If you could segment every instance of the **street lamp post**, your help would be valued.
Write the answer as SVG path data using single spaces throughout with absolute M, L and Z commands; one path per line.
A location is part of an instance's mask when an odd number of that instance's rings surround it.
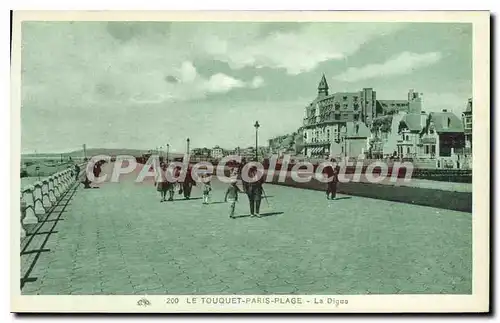
M 260 126 L 259 122 L 257 120 L 254 125 L 256 131 L 255 136 L 255 159 L 257 162 L 258 158 L 258 129 Z
M 169 162 L 169 148 L 170 146 L 167 142 L 166 147 L 166 161 Z
M 190 149 L 190 140 L 188 137 L 186 140 L 187 143 L 186 154 L 189 155 Z

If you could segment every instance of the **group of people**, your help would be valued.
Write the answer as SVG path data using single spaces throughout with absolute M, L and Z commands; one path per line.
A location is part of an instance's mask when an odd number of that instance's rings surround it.
M 235 219 L 235 207 L 239 193 L 246 193 L 248 197 L 251 217 L 260 217 L 260 210 L 261 200 L 264 194 L 263 185 L 264 178 L 261 173 L 259 177 L 257 168 L 254 167 L 249 170 L 249 181 L 242 180 L 243 190 L 238 187 L 238 182 L 239 172 L 236 168 L 231 171 L 230 184 L 225 193 L 224 202 L 229 202 L 229 217 Z M 180 194 L 184 194 L 184 199 L 189 199 L 192 191 L 192 187 L 196 186 L 196 182 L 193 178 L 191 172 L 192 168 L 188 167 L 186 174 L 181 174 L 181 167 L 176 167 L 169 174 L 165 163 L 160 163 L 161 170 L 160 175 L 154 183 L 160 193 L 161 198 L 161 202 L 174 200 L 174 195 L 177 190 Z M 206 205 L 210 203 L 212 188 L 211 179 L 213 174 L 207 173 L 202 173 L 200 177 L 201 190 L 203 195 L 203 204 Z M 169 192 L 168 200 L 166 196 Z
M 156 187 L 158 192 L 160 192 L 161 200 L 160 202 L 169 201 L 173 201 L 175 192 L 176 191 L 183 195 L 185 199 L 190 199 L 191 195 L 192 187 L 196 185 L 196 180 L 195 182 L 191 175 L 191 170 L 189 167 L 186 174 L 181 174 L 181 167 L 175 167 L 171 173 L 167 175 L 167 164 L 163 162 L 160 165 L 161 171 L 158 178 L 156 178 L 154 183 Z M 168 200 L 166 197 L 168 192 Z
M 89 178 L 89 177 L 86 171 L 82 174 L 80 166 L 78 164 L 74 164 L 72 172 L 75 179 L 75 181 L 79 181 L 83 175 L 84 179 L 80 182 L 83 184 L 85 189 L 95 188 L 91 186 L 92 182 Z M 94 164 L 93 167 L 92 173 L 93 173 L 94 178 L 98 178 L 100 175 L 102 171 L 102 166 L 107 162 L 103 160 L 100 160 Z
M 237 185 L 237 176 L 233 176 L 230 185 L 226 191 L 225 197 L 225 201 L 230 202 L 229 217 L 234 218 L 235 205 L 238 200 L 238 193 L 246 193 L 249 201 L 250 213 L 250 217 L 261 217 L 260 210 L 261 200 L 263 196 L 265 197 L 263 188 L 264 178 L 263 174 L 259 174 L 259 173 L 256 167 L 252 167 L 249 171 L 249 175 L 248 180 L 242 179 L 243 189 L 241 191 Z
M 235 219 L 235 206 L 238 201 L 238 194 L 245 193 L 248 197 L 250 213 L 250 217 L 261 217 L 260 213 L 261 201 L 265 197 L 263 185 L 264 181 L 264 177 L 256 167 L 250 167 L 248 174 L 248 178 L 246 181 L 241 175 L 238 168 L 232 168 L 230 184 L 225 193 L 224 202 L 229 202 L 229 217 Z M 181 174 L 181 167 L 175 167 L 170 181 L 167 176 L 155 183 L 161 193 L 161 202 L 167 201 L 166 197 L 167 191 L 169 195 L 168 201 L 172 201 L 176 190 L 178 190 L 180 194 L 184 194 L 184 199 L 189 199 L 192 191 L 192 187 L 196 185 L 196 181 L 192 178 L 191 169 L 192 168 L 188 167 L 186 174 Z M 340 168 L 339 166 L 327 166 L 323 171 L 323 175 L 331 179 L 327 184 L 326 191 L 327 199 L 333 200 L 336 198 L 338 179 Z M 212 190 L 211 179 L 213 174 L 205 173 L 200 176 L 201 180 L 201 188 L 203 195 L 203 205 L 209 204 Z M 161 166 L 163 177 L 168 169 L 166 164 L 162 162 Z M 243 189 L 240 189 L 237 184 L 241 176 Z M 334 158 L 330 161 L 335 162 Z

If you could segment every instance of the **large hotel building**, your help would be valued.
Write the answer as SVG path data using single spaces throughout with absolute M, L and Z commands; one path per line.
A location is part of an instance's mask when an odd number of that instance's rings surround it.
M 303 135 L 303 149 L 300 153 L 309 157 L 318 156 L 341 155 L 353 149 L 345 147 L 345 139 L 349 138 L 349 144 L 355 143 L 360 146 L 355 151 L 366 152 L 372 123 L 377 117 L 400 112 L 421 114 L 422 95 L 410 89 L 407 100 L 378 100 L 374 88 L 365 88 L 358 92 L 343 92 L 329 93 L 329 87 L 324 74 L 318 86 L 317 96 L 305 109 L 302 131 Z

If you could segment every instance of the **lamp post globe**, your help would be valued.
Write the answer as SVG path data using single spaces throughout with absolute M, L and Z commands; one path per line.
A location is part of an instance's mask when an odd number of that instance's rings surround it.
M 256 131 L 255 134 L 255 159 L 257 162 L 258 158 L 258 130 L 260 126 L 259 122 L 257 120 L 254 125 Z

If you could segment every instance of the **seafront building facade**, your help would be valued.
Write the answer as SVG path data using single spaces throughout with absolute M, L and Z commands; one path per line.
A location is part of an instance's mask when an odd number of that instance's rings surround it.
M 422 106 L 422 94 L 413 90 L 409 91 L 407 100 L 378 100 L 376 92 L 373 88 L 364 88 L 358 92 L 341 92 L 329 93 L 329 86 L 324 75 L 319 83 L 317 96 L 304 110 L 303 126 L 304 138 L 303 150 L 298 152 L 308 157 L 357 157 L 361 155 L 366 156 L 370 154 L 371 145 L 370 143 L 372 127 L 377 118 L 389 115 L 410 113 L 420 114 Z
M 356 158 L 361 157 L 374 159 L 391 158 L 418 160 L 424 166 L 434 168 L 470 168 L 471 150 L 465 147 L 472 147 L 472 99 L 469 99 L 466 109 L 462 115 L 462 120 L 452 113 L 447 111 L 427 113 L 423 109 L 423 94 L 411 89 L 407 92 L 407 100 L 396 100 L 378 99 L 376 91 L 372 88 L 364 88 L 358 92 L 339 92 L 331 93 L 324 74 L 318 85 L 316 98 L 305 107 L 302 127 L 292 134 L 279 136 L 269 140 L 270 153 L 281 155 L 285 153 L 308 158 L 340 158 L 347 157 Z M 431 122 L 434 128 L 430 127 Z

